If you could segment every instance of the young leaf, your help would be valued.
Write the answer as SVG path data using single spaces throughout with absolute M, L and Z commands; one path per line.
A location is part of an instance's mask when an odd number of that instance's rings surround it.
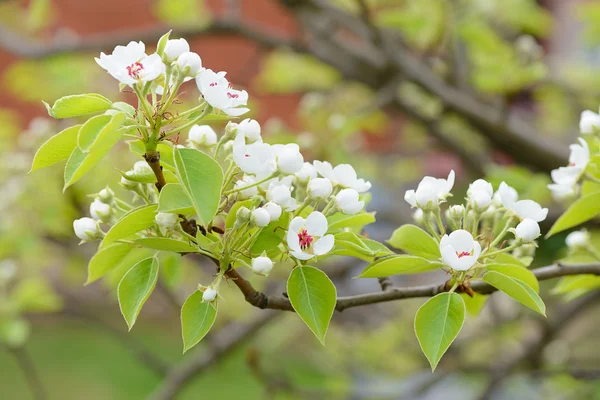
M 432 371 L 434 371 L 440 360 L 449 347 L 458 335 L 463 326 L 466 314 L 466 309 L 465 304 L 461 296 L 456 293 L 440 293 L 429 300 L 419 308 L 415 316 L 414 329 L 421 348 L 431 365 Z
M 114 102 L 112 105 L 112 109 L 124 112 L 128 115 L 132 117 L 136 114 L 135 113 L 136 109 L 132 106 L 129 104 L 125 102 Z
M 92 93 L 90 94 L 85 94 L 66 96 L 57 100 L 51 108 L 47 103 L 44 103 L 50 116 L 57 119 L 74 117 L 105 111 L 111 108 L 112 102 L 102 95 Z
M 420 257 L 403 254 L 393 255 L 384 257 L 367 266 L 363 272 L 357 277 L 362 278 L 371 278 L 386 277 L 401 274 L 414 274 L 439 269 L 442 263 L 433 261 Z
M 527 284 L 521 280 L 503 274 L 495 271 L 489 271 L 483 276 L 483 280 L 521 303 L 531 309 L 545 316 L 545 304 L 536 292 Z
M 117 243 L 99 250 L 90 260 L 88 266 L 88 277 L 85 285 L 87 285 L 102 277 L 111 270 L 117 266 L 127 254 L 131 251 L 132 247 L 130 244 L 124 243 Z
M 158 266 L 158 260 L 155 256 L 143 260 L 134 265 L 125 275 L 120 282 L 117 289 L 120 308 L 123 316 L 130 331 L 133 327 L 140 312 L 144 304 L 152 292 L 157 282 L 159 269 Z
M 77 145 L 77 136 L 81 125 L 77 125 L 66 129 L 53 136 L 42 145 L 37 151 L 34 157 L 30 172 L 46 167 L 50 166 L 63 160 L 67 160 Z
M 337 294 L 336 288 L 327 275 L 319 269 L 309 266 L 300 266 L 293 269 L 287 282 L 287 292 L 291 303 L 294 309 L 323 345 L 329 324 L 331 318 L 335 309 Z
M 78 135 L 78 147 L 86 153 L 96 150 L 101 147 L 103 142 L 108 139 L 115 136 L 115 132 L 122 126 L 126 118 L 125 114 L 121 112 L 111 115 L 100 115 L 92 117 L 81 126 Z
M 180 184 L 170 183 L 165 185 L 161 191 L 159 196 L 158 207 L 158 212 L 166 212 L 173 213 L 190 214 L 194 213 L 194 208 L 188 194 Z
M 533 272 L 529 270 L 524 267 L 510 264 L 498 264 L 494 263 L 485 265 L 485 266 L 488 271 L 495 271 L 513 278 L 518 279 L 526 283 L 530 287 L 537 293 L 539 293 L 539 283 Z
M 461 293 L 460 295 L 465 303 L 466 309 L 469 315 L 474 317 L 478 316 L 484 307 L 486 303 L 489 296 L 487 295 L 483 295 L 478 293 L 474 293 L 472 297 L 465 293 Z
M 375 258 L 392 254 L 394 253 L 384 245 L 376 241 L 360 236 L 353 232 L 342 231 L 334 235 L 335 239 L 335 246 L 334 251 L 329 254 L 355 257 L 369 262 L 373 262 Z M 367 254 L 369 250 L 372 254 Z
M 216 214 L 221 200 L 221 189 L 223 182 L 223 173 L 219 164 L 209 156 L 199 150 L 193 149 L 177 149 L 175 152 L 175 161 L 177 170 L 177 174 L 182 185 L 191 199 L 197 214 L 199 223 L 205 226 L 209 224 Z
M 218 308 L 217 302 L 202 302 L 203 292 L 197 291 L 188 297 L 183 306 L 181 312 L 182 333 L 184 345 L 184 353 L 197 344 L 210 330 L 216 319 Z
M 157 46 L 156 53 L 163 57 L 165 48 L 168 41 L 169 41 L 169 37 L 172 31 L 170 30 L 162 36 L 160 38 L 157 44 Z
M 557 233 L 578 225 L 595 217 L 600 213 L 600 192 L 596 192 L 580 198 L 571 205 L 558 219 L 554 224 L 546 236 L 547 238 Z
M 152 204 L 143 206 L 130 211 L 118 220 L 107 233 L 101 244 L 101 248 L 104 248 L 119 239 L 125 238 L 151 226 L 154 225 L 157 205 L 155 204 Z
M 577 291 L 586 292 L 600 287 L 600 276 L 585 274 L 587 275 L 568 276 L 562 277 L 555 286 L 552 290 L 552 294 L 566 294 L 573 291 Z
M 430 235 L 420 228 L 414 225 L 404 225 L 395 230 L 388 242 L 393 247 L 401 250 L 409 254 L 429 259 L 440 259 L 440 253 L 439 246 L 436 242 Z
M 352 227 L 362 227 L 368 224 L 375 222 L 375 216 L 373 212 L 369 213 L 365 212 L 362 212 L 357 214 L 351 215 L 346 215 L 341 213 L 337 213 L 327 218 L 328 220 L 328 230 L 331 232 L 337 229 L 347 228 Z
M 155 238 L 141 238 L 135 240 L 135 244 L 152 249 L 162 251 L 167 251 L 179 253 L 197 252 L 197 248 L 190 242 L 167 238 L 161 238 L 157 237 Z

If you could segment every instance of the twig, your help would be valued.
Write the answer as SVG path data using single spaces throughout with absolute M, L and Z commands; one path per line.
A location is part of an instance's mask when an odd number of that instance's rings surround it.
M 35 363 L 24 347 L 10 347 L 6 346 L 6 348 L 14 357 L 23 373 L 24 376 L 28 383 L 34 399 L 39 400 L 43 400 L 47 398 L 47 392 L 35 366 Z

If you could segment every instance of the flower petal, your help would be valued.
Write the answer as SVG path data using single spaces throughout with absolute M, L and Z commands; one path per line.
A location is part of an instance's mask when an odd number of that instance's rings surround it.
M 305 224 L 307 230 L 310 235 L 315 236 L 323 236 L 327 231 L 328 227 L 328 223 L 326 217 L 322 213 L 317 211 L 313 211 L 307 218 Z
M 320 238 L 312 245 L 313 251 L 315 255 L 322 255 L 328 253 L 333 248 L 335 239 L 333 235 L 329 234 L 324 236 Z

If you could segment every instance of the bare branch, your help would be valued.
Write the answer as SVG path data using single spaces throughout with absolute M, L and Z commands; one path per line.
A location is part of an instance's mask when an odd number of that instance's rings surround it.
M 38 373 L 37 369 L 33 360 L 24 347 L 12 347 L 4 346 L 15 358 L 29 386 L 35 400 L 43 400 L 47 398 L 47 392 L 43 383 Z

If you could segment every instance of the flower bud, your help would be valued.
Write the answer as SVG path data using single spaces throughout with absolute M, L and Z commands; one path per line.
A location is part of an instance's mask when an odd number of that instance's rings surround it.
M 520 239 L 525 243 L 529 243 L 536 239 L 540 236 L 540 228 L 537 222 L 529 218 L 527 218 L 520 222 L 517 226 L 515 230 L 515 238 Z
M 350 215 L 355 214 L 361 210 L 364 206 L 364 201 L 359 201 L 359 195 L 357 191 L 353 189 L 342 189 L 335 197 L 336 206 L 345 214 Z
M 267 226 L 270 222 L 270 215 L 268 211 L 263 208 L 258 208 L 254 210 L 253 210 L 251 214 L 251 222 L 255 224 L 255 225 L 259 227 L 263 227 Z
M 476 211 L 481 212 L 485 211 L 492 203 L 492 199 L 491 195 L 487 192 L 478 190 L 479 191 L 474 191 L 469 195 L 469 199 L 472 205 Z
M 195 77 L 201 72 L 202 68 L 202 62 L 200 56 L 197 54 L 189 51 L 181 54 L 177 59 L 177 64 L 183 73 L 187 76 L 191 77 Z
M 238 132 L 243 133 L 247 140 L 250 142 L 261 140 L 261 126 L 256 120 L 252 119 L 245 119 L 237 125 Z
M 234 190 L 237 190 L 246 186 L 253 185 L 256 181 L 254 177 L 249 175 L 244 175 L 244 177 L 236 182 L 234 186 Z M 249 187 L 251 188 L 240 190 L 238 193 L 238 199 L 246 199 L 258 195 L 258 187 L 256 186 Z
M 422 209 L 418 208 L 414 211 L 414 212 L 412 216 L 414 221 L 418 224 L 422 224 L 424 220 L 424 213 Z
M 449 213 L 450 218 L 455 219 L 462 219 L 463 217 L 464 210 L 464 206 L 460 205 L 455 205 L 450 207 L 448 211 Z
M 264 208 L 269 213 L 271 221 L 275 221 L 279 219 L 282 213 L 282 207 L 277 204 L 273 202 L 268 202 L 261 208 Z
M 86 217 L 74 220 L 73 225 L 74 231 L 77 237 L 85 241 L 89 240 L 93 240 L 100 237 L 100 229 L 98 225 L 98 222 L 91 218 Z
M 239 223 L 239 224 L 247 222 L 250 220 L 251 214 L 250 210 L 247 207 L 243 206 L 237 210 L 236 215 L 236 224 Z
M 433 190 L 426 187 L 422 189 L 415 192 L 416 200 L 418 207 L 426 211 L 430 211 L 435 209 L 439 207 L 438 200 L 439 199 L 437 193 Z
M 234 138 L 235 138 L 239 128 L 239 124 L 232 121 L 229 121 L 225 127 L 224 133 L 223 140 L 230 140 Z
M 160 226 L 158 227 L 171 229 L 175 227 L 179 220 L 179 216 L 177 214 L 171 213 L 159 212 L 155 217 L 155 222 Z
M 90 214 L 94 220 L 96 220 L 104 222 L 108 222 L 112 214 L 112 208 L 107 204 L 102 202 L 98 199 L 95 199 L 90 205 Z
M 327 198 L 331 195 L 333 188 L 332 184 L 330 180 L 326 178 L 315 178 L 310 180 L 307 187 L 307 193 L 310 198 L 319 199 L 323 199 Z
M 301 168 L 295 175 L 298 181 L 302 182 L 304 183 L 316 178 L 317 177 L 317 173 L 315 168 L 312 164 L 308 162 L 304 162 Z
M 588 246 L 590 242 L 590 237 L 588 232 L 584 230 L 579 231 L 574 231 L 568 234 L 565 240 L 567 245 L 570 250 L 574 250 L 584 248 Z
M 107 186 L 107 187 L 103 189 L 98 193 L 98 199 L 104 203 L 109 203 L 113 200 L 114 196 L 114 192 Z
M 137 161 L 134 165 L 133 170 L 134 174 L 138 176 L 145 176 L 154 175 L 152 168 L 148 164 L 146 161 Z
M 299 145 L 291 143 L 293 144 L 281 145 L 276 145 L 272 146 L 276 153 L 277 159 L 277 166 L 280 171 L 285 174 L 294 174 L 302 168 L 304 161 L 303 157 L 299 150 Z
M 267 276 L 273 268 L 273 264 L 272 260 L 268 257 L 264 255 L 265 253 L 259 257 L 252 259 L 252 268 L 253 272 L 260 275 Z
M 190 47 L 188 43 L 185 39 L 181 38 L 179 39 L 174 39 L 168 40 L 166 44 L 164 49 L 164 53 L 166 61 L 171 62 L 175 60 L 180 56 L 185 53 L 190 51 Z
M 217 298 L 218 292 L 217 290 L 211 287 L 208 287 L 204 290 L 202 298 L 204 302 L 211 302 L 213 301 Z
M 136 182 L 129 180 L 124 177 L 121 177 L 121 179 L 120 184 L 126 189 L 134 191 L 138 189 L 139 188 L 139 184 Z
M 193 147 L 211 147 L 217 144 L 217 135 L 213 129 L 208 125 L 194 125 L 190 130 L 188 136 L 188 143 Z

